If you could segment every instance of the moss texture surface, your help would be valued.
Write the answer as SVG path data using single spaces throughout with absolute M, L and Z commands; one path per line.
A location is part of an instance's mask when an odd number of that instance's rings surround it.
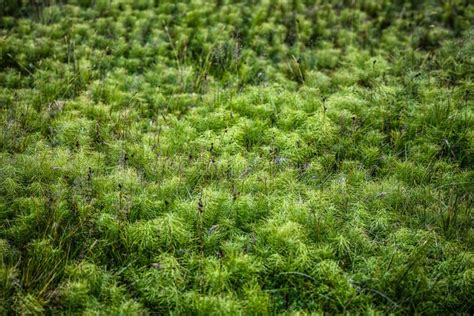
M 375 1 L 193 1 L 187 2 L 132 0 L 21 1 L 2 0 L 0 7 L 0 314 L 56 313 L 113 314 L 237 314 L 318 313 L 473 314 L 474 280 L 474 175 L 473 32 L 474 6 L 467 1 Z

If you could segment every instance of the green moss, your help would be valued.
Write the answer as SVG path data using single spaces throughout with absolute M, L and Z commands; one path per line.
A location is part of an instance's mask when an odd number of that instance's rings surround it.
M 472 267 L 474 236 L 472 232 L 474 132 L 472 97 L 472 23 L 474 7 L 466 1 L 329 1 L 231 2 L 97 1 L 7 1 L 0 9 L 0 303 L 0 314 L 258 314 L 362 313 L 373 314 L 472 314 L 473 278 Z

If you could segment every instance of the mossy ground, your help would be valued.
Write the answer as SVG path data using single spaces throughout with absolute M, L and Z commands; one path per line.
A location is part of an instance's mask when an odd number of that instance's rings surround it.
M 474 282 L 473 229 L 474 176 L 473 33 L 474 6 L 467 1 L 241 1 L 194 1 L 187 3 L 139 0 L 2 1 L 0 15 L 0 314 L 37 313 L 132 314 L 143 313 L 214 314 L 335 313 L 473 313 Z

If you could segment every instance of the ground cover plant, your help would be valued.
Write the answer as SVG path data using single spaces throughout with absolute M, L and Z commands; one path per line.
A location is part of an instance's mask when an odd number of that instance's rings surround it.
M 473 192 L 474 184 L 473 30 L 474 6 L 468 1 L 339 0 L 335 1 L 202 1 L 112 0 L 31 1 L 1 0 L 0 5 L 0 314 L 82 313 L 87 314 L 218 314 L 367 313 L 474 314 Z

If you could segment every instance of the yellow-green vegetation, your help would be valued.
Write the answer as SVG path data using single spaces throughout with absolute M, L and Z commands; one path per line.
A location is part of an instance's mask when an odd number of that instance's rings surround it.
M 474 181 L 473 31 L 474 7 L 468 0 L 431 1 L 369 0 L 206 1 L 96 0 L 42 1 L 0 0 L 0 314 L 56 313 L 115 314 L 238 314 L 317 313 L 474 314 L 474 235 L 473 231 Z

